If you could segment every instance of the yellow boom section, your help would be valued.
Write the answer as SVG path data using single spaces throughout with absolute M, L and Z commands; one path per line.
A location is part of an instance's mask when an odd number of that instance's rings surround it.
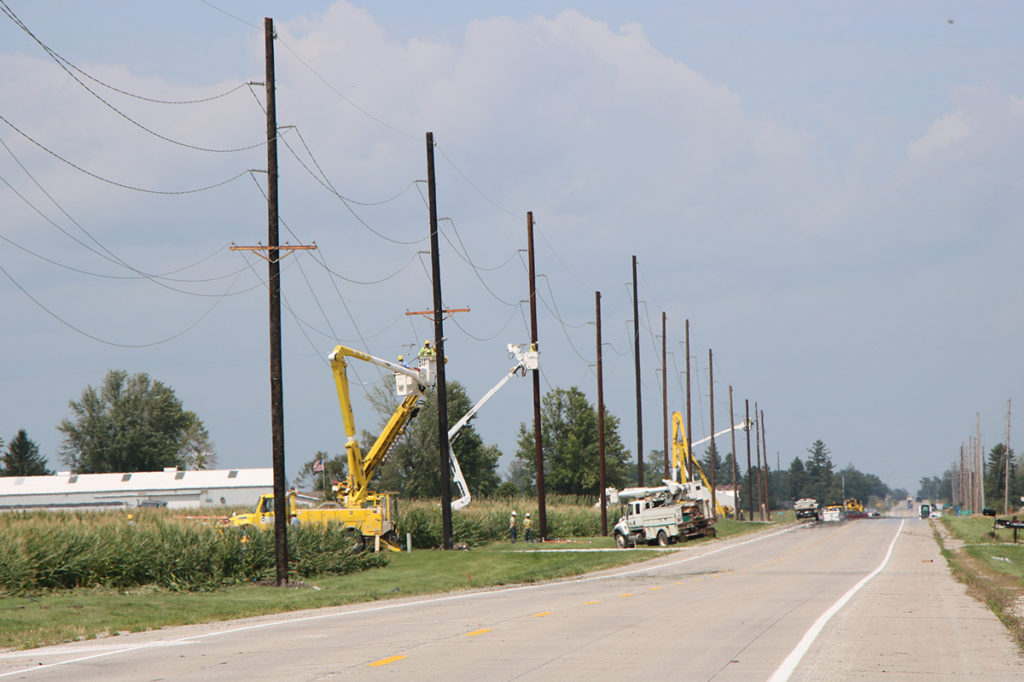
M 689 441 L 683 422 L 683 418 L 681 412 L 675 411 L 672 416 L 673 426 L 673 466 L 683 477 L 682 483 L 688 480 L 691 465 L 700 477 L 706 489 L 711 492 L 712 488 L 702 468 L 690 450 Z M 727 516 L 727 510 L 715 498 L 716 509 L 719 516 Z M 680 467 L 681 459 L 683 463 Z
M 389 450 L 415 413 L 425 387 L 420 383 L 416 371 L 381 359 L 361 351 L 338 345 L 329 356 L 347 438 L 346 445 L 348 468 L 344 493 L 345 497 L 344 504 L 349 507 L 359 507 L 367 500 L 369 483 L 377 466 L 385 459 Z M 346 357 L 356 358 L 415 378 L 416 389 L 403 399 L 366 455 L 362 452 L 356 437 L 356 427 L 353 414 L 348 382 Z

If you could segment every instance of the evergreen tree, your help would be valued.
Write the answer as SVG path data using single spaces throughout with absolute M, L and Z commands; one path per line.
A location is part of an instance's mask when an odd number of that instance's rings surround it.
M 1006 487 L 1006 467 L 1009 463 L 1010 491 L 1010 499 L 1013 500 L 1016 492 L 1016 469 L 1012 447 L 1007 454 L 1006 444 L 998 442 L 989 452 L 985 469 L 985 478 L 984 482 L 985 496 L 987 506 L 1001 509 L 1004 497 L 1004 491 Z
M 45 456 L 41 455 L 37 445 L 27 435 L 25 430 L 21 429 L 9 444 L 3 456 L 3 465 L 0 469 L 0 476 L 41 476 L 54 474 L 47 468 Z M 2 447 L 2 439 L 0 439 L 0 447 Z
M 820 439 L 815 441 L 807 451 L 809 455 L 805 468 L 807 486 L 805 490 L 806 496 L 815 498 L 822 505 L 841 503 L 841 490 L 835 476 L 829 450 Z
M 791 463 L 789 469 L 789 476 L 787 488 L 788 496 L 792 501 L 807 497 L 804 491 L 807 485 L 806 478 L 807 476 L 803 461 L 799 457 L 795 457 Z

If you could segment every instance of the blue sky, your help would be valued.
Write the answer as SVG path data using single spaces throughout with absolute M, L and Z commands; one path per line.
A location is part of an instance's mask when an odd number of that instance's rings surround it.
M 769 455 L 785 465 L 820 437 L 839 466 L 852 465 L 914 491 L 921 476 L 942 474 L 980 415 L 985 449 L 1003 440 L 1006 403 L 1021 385 L 1022 297 L 1018 281 L 1023 211 L 1020 152 L 1024 140 L 1023 11 L 1017 3 L 712 3 L 502 3 L 190 2 L 172 6 L 118 2 L 6 2 L 41 40 L 88 74 L 121 89 L 159 99 L 200 99 L 263 77 L 262 17 L 276 21 L 279 124 L 285 126 L 281 179 L 282 238 L 322 247 L 284 263 L 286 454 L 291 472 L 318 451 L 343 452 L 344 435 L 325 356 L 338 341 L 390 358 L 430 335 L 429 324 L 403 315 L 431 304 L 424 264 L 428 216 L 414 181 L 425 177 L 424 131 L 436 133 L 445 303 L 474 310 L 446 327 L 450 375 L 481 396 L 507 369 L 506 342 L 525 342 L 525 211 L 537 218 L 543 388 L 577 385 L 594 399 L 594 290 L 603 292 L 607 407 L 622 419 L 623 440 L 636 449 L 631 348 L 630 255 L 640 262 L 645 450 L 661 448 L 660 314 L 668 312 L 669 410 L 682 409 L 683 326 L 690 319 L 695 386 L 694 437 L 707 433 L 707 348 L 715 349 L 716 425 L 726 424 L 728 386 L 765 409 Z M 267 239 L 259 176 L 265 150 L 207 153 L 159 140 L 108 108 L 78 85 L 6 17 L 0 17 L 0 113 L 30 137 L 98 176 L 137 188 L 179 191 L 240 177 L 211 191 L 171 197 L 123 189 L 71 169 L 0 122 L 0 193 L 2 339 L 0 437 L 26 428 L 55 466 L 67 403 L 113 368 L 145 372 L 166 383 L 207 423 L 223 466 L 268 466 L 270 456 L 265 265 L 226 248 Z M 257 86 L 202 105 L 152 105 L 92 86 L 129 118 L 168 138 L 209 149 L 258 144 L 265 133 Z M 528 381 L 505 387 L 474 423 L 484 439 L 512 456 L 518 425 L 532 417 Z M 38 213 L 97 250 L 106 249 L 137 270 L 174 275 L 145 279 L 81 246 Z M 315 179 L 306 146 L 339 194 L 370 205 L 344 205 Z M 377 421 L 357 397 L 357 423 L 371 429 Z

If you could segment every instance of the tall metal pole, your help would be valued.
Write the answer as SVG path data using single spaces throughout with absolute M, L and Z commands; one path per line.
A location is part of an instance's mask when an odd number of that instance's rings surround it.
M 544 476 L 542 441 L 540 380 L 539 368 L 533 371 L 534 429 L 537 494 L 538 498 L 538 516 L 539 536 L 542 541 L 547 538 L 546 511 L 546 498 Z M 531 347 L 538 350 L 537 301 L 535 281 L 535 266 L 533 228 L 534 224 L 532 210 L 527 215 L 529 296 L 531 325 Z
M 712 351 L 709 347 L 708 353 L 709 361 L 709 382 L 710 392 L 709 396 L 710 412 L 710 431 L 711 435 L 710 444 L 711 491 L 713 518 L 717 520 L 717 450 L 715 440 L 715 430 L 714 407 L 713 355 Z
M 754 498 L 753 487 L 754 471 L 751 465 L 751 431 L 753 427 L 750 420 L 749 400 L 745 398 L 746 449 L 747 461 L 748 495 L 749 521 L 754 521 Z
M 602 340 L 601 305 L 601 295 L 599 291 L 595 293 L 596 317 L 596 341 L 597 375 L 598 426 L 600 498 L 601 510 L 601 531 L 603 536 L 607 536 L 608 532 L 607 527 L 606 475 L 604 413 Z
M 667 317 L 666 312 L 662 311 L 662 373 L 663 421 L 663 443 L 664 465 L 664 474 L 663 478 L 668 479 L 670 474 L 670 469 L 668 447 L 668 435 L 669 431 L 667 395 L 667 352 L 666 348 L 667 340 L 666 330 L 667 324 Z
M 637 483 L 640 488 L 645 486 L 644 473 L 643 433 L 642 414 L 641 379 L 641 369 L 639 339 L 639 322 L 637 276 L 637 260 L 635 255 L 632 255 L 632 264 L 633 304 L 635 375 L 637 426 L 637 449 L 638 479 Z
M 692 441 L 691 400 L 691 377 L 690 354 L 690 333 L 689 335 L 690 324 L 688 319 L 685 320 L 685 348 L 686 358 L 685 362 L 686 374 L 686 427 L 687 451 L 693 453 L 689 446 Z M 689 466 L 689 476 L 692 481 L 694 476 L 693 467 Z
M 732 384 L 729 387 L 729 396 L 730 416 L 729 420 L 730 426 L 732 466 L 733 508 L 733 518 L 738 520 L 740 511 L 739 504 L 739 492 L 736 448 L 734 420 L 733 389 Z
M 980 504 L 979 505 L 979 510 L 983 510 L 986 504 L 984 486 L 984 458 L 980 433 L 980 412 L 976 414 L 976 446 L 977 478 Z
M 440 482 L 442 521 L 442 535 L 443 549 L 448 550 L 453 549 L 450 474 L 451 470 L 448 437 L 448 425 L 443 325 L 443 307 L 441 285 L 437 215 L 433 132 L 426 132 L 426 139 L 429 218 L 430 222 L 431 272 L 433 289 L 434 327 L 434 346 L 436 358 L 436 386 L 438 413 Z
M 269 301 L 271 410 L 273 487 L 276 513 L 274 523 L 275 535 L 276 585 L 288 582 L 287 530 L 288 526 L 287 501 L 285 481 L 284 423 L 281 330 L 281 306 L 279 252 L 275 249 L 279 244 L 278 173 L 277 146 L 276 102 L 273 19 L 265 18 L 265 70 L 268 200 L 268 258 L 269 268 L 268 279 Z

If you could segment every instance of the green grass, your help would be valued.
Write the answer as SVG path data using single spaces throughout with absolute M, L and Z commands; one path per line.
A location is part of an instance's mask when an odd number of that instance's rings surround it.
M 511 543 L 504 539 L 509 509 L 537 514 L 531 499 L 474 502 L 472 507 L 455 515 L 455 541 L 468 543 L 470 550 L 447 552 L 419 547 L 439 545 L 439 513 L 432 502 L 405 502 L 400 512 L 414 535 L 414 552 L 384 554 L 387 564 L 343 575 L 317 575 L 292 582 L 289 590 L 258 584 L 204 585 L 198 590 L 183 589 L 178 584 L 135 586 L 108 581 L 70 589 L 13 590 L 0 598 L 0 647 L 24 648 L 164 627 L 474 588 L 540 582 L 628 564 L 659 555 L 649 551 L 574 553 L 551 551 L 561 549 L 613 548 L 613 538 L 598 536 L 600 512 L 577 499 L 548 499 L 548 536 L 564 540 L 542 544 Z M 0 536 L 8 538 L 28 536 L 80 543 L 90 533 L 118 542 L 158 530 L 178 542 L 176 524 L 221 548 L 222 533 L 164 510 L 141 510 L 130 528 L 123 513 L 0 515 Z M 720 520 L 716 527 L 720 538 L 754 531 L 791 520 L 782 516 L 770 524 Z M 110 558 L 94 545 L 98 563 L 117 563 L 112 546 Z M 224 551 L 230 556 L 237 555 L 236 538 L 231 534 Z M 609 526 L 613 526 L 618 510 L 609 509 Z M 323 538 L 313 534 L 313 546 Z M 706 538 L 683 546 L 708 542 Z M 138 556 L 126 560 L 138 564 Z M 253 577 L 267 578 L 265 571 Z
M 0 596 L 0 647 L 23 648 L 163 627 L 221 620 L 464 589 L 552 580 L 640 561 L 657 555 L 649 551 L 611 552 L 603 553 L 517 552 L 512 549 L 534 549 L 540 545 L 497 543 L 483 548 L 465 551 L 418 550 L 390 555 L 389 565 L 348 575 L 311 578 L 289 590 L 260 585 L 233 586 L 207 592 L 177 592 L 151 587 L 121 591 L 97 588 L 43 593 L 30 596 Z M 608 538 L 581 539 L 573 546 L 596 547 L 612 545 Z

